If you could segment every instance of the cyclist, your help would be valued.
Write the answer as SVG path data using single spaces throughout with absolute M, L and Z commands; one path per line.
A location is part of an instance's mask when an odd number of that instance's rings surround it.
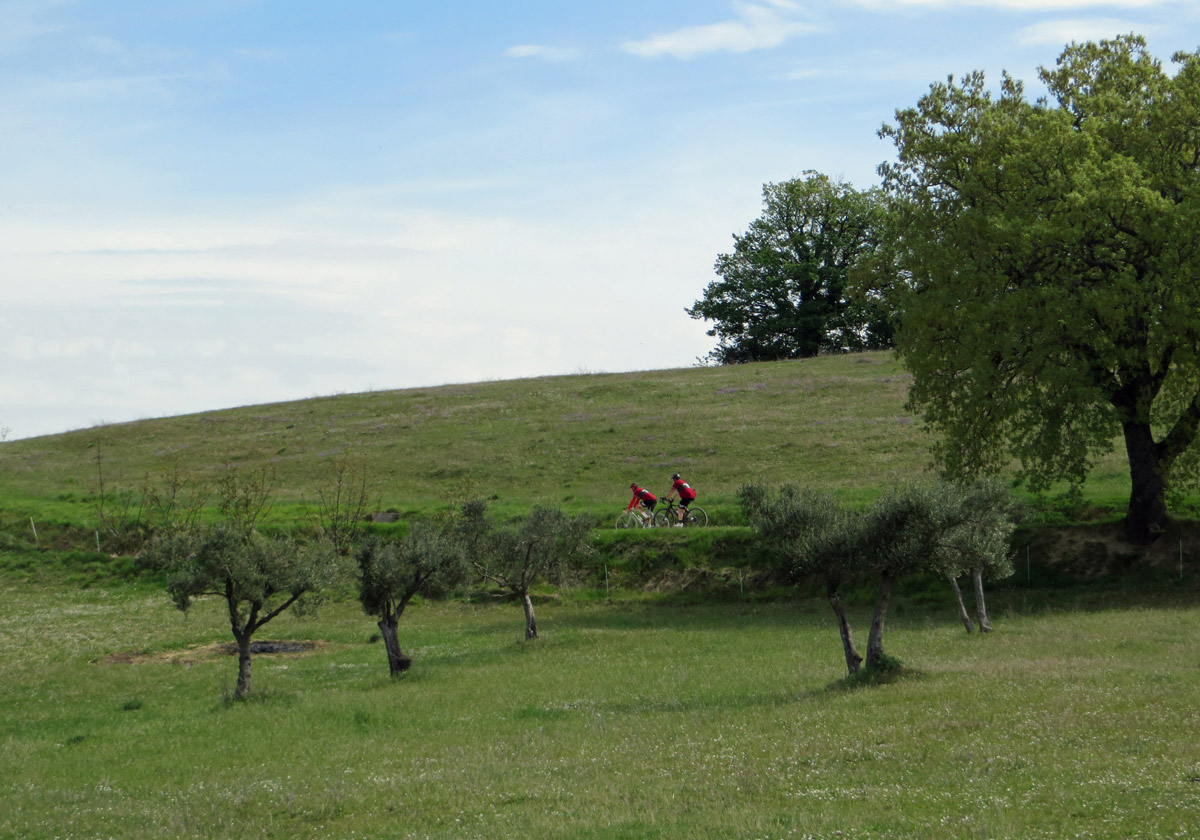
M 633 495 L 630 502 L 625 509 L 627 512 L 636 508 L 643 519 L 648 524 L 652 524 L 653 513 L 658 501 L 656 497 L 649 491 L 639 487 L 635 483 L 631 483 L 630 488 Z
M 677 512 L 677 516 L 678 520 L 677 527 L 682 527 L 688 506 L 696 499 L 697 495 L 693 488 L 686 482 L 682 480 L 680 474 L 672 474 L 672 489 L 665 498 L 670 499 L 678 493 L 679 497 L 679 504 Z

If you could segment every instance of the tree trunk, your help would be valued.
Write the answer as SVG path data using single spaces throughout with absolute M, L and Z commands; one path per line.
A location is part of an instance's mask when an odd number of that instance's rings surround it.
M 983 582 L 983 571 L 982 567 L 975 567 L 972 572 L 974 584 L 977 614 L 978 621 L 981 632 L 986 633 L 992 631 L 987 613 L 985 596 Z
M 536 619 L 530 593 L 526 592 L 523 595 L 523 600 L 526 623 L 526 629 L 525 638 L 528 640 L 538 638 Z
M 880 587 L 876 602 L 868 640 L 866 666 L 868 670 L 878 667 L 884 655 L 882 643 L 886 614 L 895 580 L 890 574 L 884 573 L 881 578 Z
M 378 623 L 385 646 L 390 675 L 394 677 L 410 668 L 413 660 L 402 653 L 398 640 L 397 627 L 399 622 L 385 618 Z
M 1167 523 L 1166 495 L 1166 481 L 1161 472 L 1158 446 L 1154 443 L 1151 429 L 1148 423 L 1126 422 L 1123 427 L 1131 478 L 1131 490 L 1125 525 L 1125 535 L 1130 542 L 1141 545 L 1149 544 L 1158 538 L 1163 532 Z
M 852 675 L 858 671 L 862 661 L 862 657 L 857 651 L 854 644 L 851 628 L 846 617 L 845 610 L 838 593 L 836 585 L 830 584 L 827 588 L 827 597 L 837 618 L 843 644 L 848 673 Z
M 963 599 L 961 589 L 955 576 L 951 575 L 946 575 L 949 581 L 955 594 L 960 617 L 965 627 L 967 633 L 971 633 L 974 629 Z
M 251 638 L 249 632 L 243 636 L 239 635 L 237 639 L 239 663 L 237 683 L 233 699 L 240 699 L 251 691 Z

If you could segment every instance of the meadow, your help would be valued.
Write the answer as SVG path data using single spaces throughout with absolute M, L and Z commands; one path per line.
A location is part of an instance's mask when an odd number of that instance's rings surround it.
M 780 362 L 615 374 L 600 373 L 343 395 L 119 424 L 0 444 L 0 508 L 11 522 L 95 523 L 100 466 L 109 490 L 138 489 L 174 469 L 201 482 L 213 482 L 225 468 L 272 470 L 279 482 L 275 522 L 303 521 L 331 479 L 338 458 L 347 455 L 366 464 L 374 507 L 422 515 L 471 496 L 487 498 L 497 512 L 519 514 L 535 504 L 553 504 L 608 524 L 626 504 L 630 482 L 666 492 L 671 474 L 679 471 L 696 487 L 715 524 L 738 524 L 737 488 L 749 481 L 815 483 L 853 504 L 868 501 L 886 488 L 926 472 L 929 437 L 904 405 L 910 377 L 891 353 L 877 352 Z M 1128 471 L 1118 449 L 1111 457 L 1101 458 L 1086 487 L 1087 505 L 1119 517 L 1128 494 Z
M 887 650 L 905 665 L 889 682 L 848 682 L 832 613 L 817 592 L 745 581 L 759 556 L 737 508 L 735 489 L 747 480 L 813 482 L 856 504 L 924 471 L 927 436 L 903 407 L 907 377 L 890 355 L 874 354 L 734 367 L 572 376 L 350 395 L 152 420 L 0 444 L 0 775 L 0 837 L 27 838 L 968 838 L 1200 837 L 1200 621 L 1196 537 L 1170 541 L 1153 566 L 1103 547 L 1095 529 L 1022 529 L 1035 561 L 989 591 L 992 635 L 965 634 L 943 580 L 906 580 L 888 617 Z M 717 526 L 701 532 L 596 532 L 599 556 L 582 582 L 539 592 L 539 640 L 525 643 L 520 608 L 475 590 L 412 605 L 401 620 L 399 640 L 416 665 L 392 680 L 374 623 L 344 591 L 310 619 L 283 614 L 255 638 L 305 644 L 300 652 L 255 655 L 253 694 L 231 703 L 236 667 L 224 605 L 205 599 L 184 616 L 133 559 L 100 544 L 98 466 L 111 493 L 138 488 L 170 468 L 209 481 L 228 468 L 273 470 L 279 482 L 271 526 L 307 529 L 336 460 L 349 455 L 368 467 L 374 506 L 410 516 L 443 512 L 457 499 L 482 495 L 501 516 L 547 502 L 609 522 L 626 503 L 629 480 L 651 485 L 680 470 L 696 485 Z M 1036 519 L 1051 523 L 1083 512 L 1101 528 L 1118 518 L 1129 479 L 1115 456 L 1102 460 L 1080 499 L 1035 498 Z M 848 586 L 851 620 L 865 640 L 871 590 Z M 1125 564 L 1123 575 L 1084 561 L 1096 557 Z
M 351 599 L 331 604 L 315 618 L 280 617 L 269 638 L 313 641 L 308 653 L 255 656 L 255 696 L 229 703 L 237 660 L 216 650 L 230 638 L 219 604 L 209 601 L 186 616 L 173 610 L 162 590 L 138 584 L 71 589 L 45 581 L 0 583 L 0 745 L 0 836 L 27 838 L 494 838 L 520 836 L 555 838 L 1183 838 L 1200 836 L 1200 684 L 1196 654 L 1200 616 L 1185 596 L 1045 592 L 1012 586 L 993 594 L 993 635 L 967 635 L 944 604 L 903 603 L 889 622 L 889 648 L 908 668 L 891 684 L 847 686 L 834 625 L 825 603 L 801 599 L 685 601 L 631 594 L 608 601 L 584 590 L 549 600 L 539 609 L 543 639 L 526 644 L 517 605 L 463 601 L 418 604 L 401 621 L 401 640 L 417 663 L 404 677 L 392 681 L 372 624 Z

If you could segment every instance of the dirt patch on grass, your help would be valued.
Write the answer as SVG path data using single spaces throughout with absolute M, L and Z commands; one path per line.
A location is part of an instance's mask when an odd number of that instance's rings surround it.
M 130 664 L 163 663 L 188 665 L 238 655 L 237 647 L 235 642 L 214 642 L 202 645 L 193 645 L 183 649 L 152 652 L 144 651 L 125 651 L 112 654 L 96 663 L 109 665 Z M 270 655 L 301 656 L 314 653 L 326 646 L 325 640 L 266 640 L 251 642 L 251 652 L 253 656 Z

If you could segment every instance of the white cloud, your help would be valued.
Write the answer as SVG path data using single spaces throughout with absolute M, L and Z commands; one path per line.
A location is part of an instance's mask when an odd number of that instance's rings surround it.
M 781 0 L 768 0 L 768 4 L 735 3 L 736 19 L 710 24 L 687 27 L 641 40 L 626 41 L 621 46 L 626 52 L 645 57 L 655 57 L 665 55 L 684 60 L 715 52 L 727 52 L 740 53 L 777 47 L 796 36 L 817 31 L 817 26 L 794 19 L 799 7 L 795 4 Z
M 514 58 L 531 58 L 554 62 L 570 61 L 578 57 L 580 52 L 576 49 L 541 45 L 517 45 L 507 49 L 504 53 L 505 57 Z
M 1017 42 L 1023 45 L 1044 45 L 1061 46 L 1070 42 L 1098 41 L 1133 32 L 1148 36 L 1161 28 L 1131 21 L 1114 18 L 1082 18 L 1043 21 L 1020 30 L 1017 34 Z

